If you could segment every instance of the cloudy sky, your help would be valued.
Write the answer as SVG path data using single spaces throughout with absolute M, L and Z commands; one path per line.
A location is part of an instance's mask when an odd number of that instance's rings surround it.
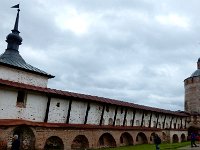
M 55 76 L 55 78 L 49 81 L 48 87 L 74 92 L 111 98 L 135 103 L 143 105 L 156 107 L 173 110 L 184 110 L 184 90 L 183 81 L 193 73 L 196 69 L 196 62 L 200 55 L 200 0 L 164 0 L 160 1 L 156 0 L 56 0 L 21 0 L 20 23 L 19 27 L 20 33 L 23 39 L 23 43 L 20 47 L 20 53 L 26 62 Z M 20 0 L 1 0 L 0 5 L 0 54 L 5 51 L 7 44 L 5 41 L 7 35 L 13 27 L 16 15 L 16 9 L 9 9 L 13 5 L 17 4 Z

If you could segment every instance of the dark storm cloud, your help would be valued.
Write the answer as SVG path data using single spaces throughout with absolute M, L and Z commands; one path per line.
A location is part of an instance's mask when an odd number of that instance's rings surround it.
M 71 91 L 117 99 L 136 103 L 146 105 L 175 110 L 183 110 L 184 97 L 183 80 L 189 76 L 196 68 L 196 61 L 200 55 L 199 49 L 200 29 L 199 7 L 200 2 L 196 0 L 188 2 L 167 0 L 163 2 L 144 0 L 126 0 L 122 1 L 118 0 L 76 0 L 70 1 L 62 0 L 58 1 L 54 0 L 49 1 L 41 0 L 21 2 L 20 27 L 20 35 L 24 38 L 23 43 L 20 47 L 20 52 L 27 62 L 56 76 L 56 78 L 49 81 L 49 87 Z M 6 49 L 5 37 L 13 27 L 16 11 L 8 8 L 14 4 L 5 0 L 2 0 L 0 7 L 0 16 L 1 20 L 0 29 L 2 34 L 0 38 L 1 42 L 0 47 L 2 52 Z

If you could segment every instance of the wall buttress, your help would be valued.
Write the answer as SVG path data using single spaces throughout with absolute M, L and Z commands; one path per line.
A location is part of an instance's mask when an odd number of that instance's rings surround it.
M 165 129 L 166 116 L 165 114 L 165 116 L 163 125 L 163 129 Z
M 70 98 L 68 111 L 66 123 L 68 124 L 69 123 L 70 115 L 71 111 L 72 99 L 71 100 Z
M 118 106 L 116 106 L 114 119 L 113 124 L 114 127 L 115 125 L 116 118 L 117 116 Z
M 157 129 L 158 124 L 159 116 L 158 112 L 157 115 L 156 127 Z
M 141 124 L 141 128 L 143 126 L 144 116 L 144 109 L 143 111 Z
M 136 110 L 133 110 L 133 116 L 132 121 L 133 119 L 132 124 L 131 126 L 133 127 L 135 118 Z
M 170 130 L 172 127 L 172 121 L 174 117 L 172 117 L 170 123 Z
M 154 113 L 151 112 L 149 124 L 149 129 L 151 126 L 152 114 Z
M 90 108 L 90 102 L 88 102 L 87 107 L 86 113 L 85 117 L 84 124 L 87 124 L 88 115 Z
M 100 124 L 99 124 L 101 127 L 102 123 L 104 114 L 105 108 L 106 105 L 104 103 L 101 115 Z
M 49 121 L 48 120 L 49 109 L 51 100 L 51 97 L 49 95 L 48 98 L 46 110 L 44 121 L 45 122 Z
M 123 126 L 125 126 L 125 124 L 127 113 L 128 109 L 126 107 L 125 112 L 123 123 Z

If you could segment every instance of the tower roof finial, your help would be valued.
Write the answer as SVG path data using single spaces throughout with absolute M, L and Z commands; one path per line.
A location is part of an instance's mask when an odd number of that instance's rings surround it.
M 18 8 L 17 11 L 18 11 L 17 14 L 15 22 L 14 29 L 10 31 L 12 31 L 13 32 L 9 34 L 6 38 L 6 42 L 8 43 L 7 48 L 7 50 L 14 50 L 18 51 L 19 47 L 20 44 L 21 46 L 22 39 L 19 34 L 20 32 L 18 31 L 19 17 L 19 13 L 20 9 L 19 8 L 19 4 L 16 5 L 11 7 L 12 8 Z
M 17 10 L 17 12 L 18 10 L 17 15 L 15 23 L 14 28 L 12 31 L 14 33 L 20 33 L 18 30 L 19 17 L 19 13 L 20 9 L 19 8 L 19 4 L 13 6 L 10 8 L 18 8 Z

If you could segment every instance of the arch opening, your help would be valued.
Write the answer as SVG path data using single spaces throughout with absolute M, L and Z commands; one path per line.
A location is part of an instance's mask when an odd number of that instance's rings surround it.
M 23 150 L 34 150 L 35 148 L 35 136 L 31 128 L 24 126 L 18 126 L 20 127 L 16 127 L 13 131 L 13 135 L 18 135 L 18 137 L 20 141 L 21 145 L 20 143 L 20 149 Z
M 185 134 L 181 134 L 181 142 L 185 142 L 186 141 L 186 137 Z
M 116 147 L 116 142 L 112 135 L 109 133 L 105 133 L 101 135 L 98 142 L 99 147 Z
M 120 144 L 124 146 L 128 146 L 133 145 L 133 139 L 131 135 L 127 132 L 125 132 L 121 134 L 120 139 Z
M 139 132 L 137 135 L 136 140 L 138 144 L 147 144 L 148 142 L 146 135 L 142 132 Z
M 87 138 L 85 138 L 87 137 L 83 135 L 79 135 L 75 137 L 71 145 L 71 149 L 76 150 L 74 149 L 79 150 L 84 150 L 89 148 L 89 143 Z
M 64 150 L 64 145 L 62 139 L 56 136 L 52 136 L 50 137 L 46 140 L 46 141 L 44 149 L 47 150 Z
M 178 143 L 179 141 L 178 135 L 176 134 L 174 134 L 172 138 L 172 142 L 174 143 Z

